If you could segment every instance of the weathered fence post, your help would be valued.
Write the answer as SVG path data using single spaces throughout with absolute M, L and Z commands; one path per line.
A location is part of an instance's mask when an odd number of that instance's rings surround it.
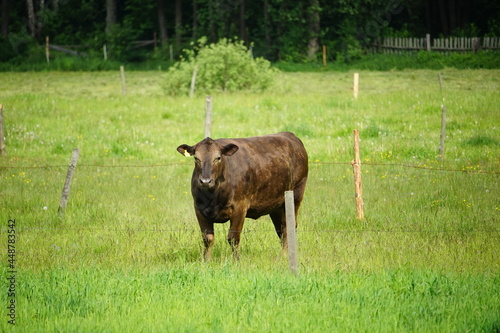
M 427 51 L 431 51 L 431 41 L 430 34 L 426 34 L 426 45 Z
M 67 204 L 69 197 L 70 191 L 70 187 L 71 183 L 77 163 L 79 156 L 79 148 L 75 148 L 72 153 L 72 154 L 65 182 L 63 188 L 62 194 L 58 210 L 59 214 L 63 214 Z
M 205 121 L 205 138 L 211 136 L 212 113 L 212 97 L 209 95 L 207 95 L 206 98 Z
M 4 133 L 4 129 L 3 112 L 3 106 L 4 105 L 0 104 L 0 156 L 5 156 L 6 154 L 6 149 Z
M 190 93 L 190 97 L 191 99 L 194 95 L 196 79 L 197 71 L 197 65 L 195 65 L 192 76 L 191 80 Z
M 442 162 L 444 158 L 444 146 L 445 142 L 446 124 L 446 107 L 447 106 L 443 105 L 441 106 L 442 110 L 441 119 L 441 129 L 440 140 L 439 157 Z
M 107 44 L 104 44 L 103 47 L 103 53 L 104 59 L 106 62 L 108 58 L 107 53 Z
M 354 73 L 354 83 L 353 90 L 354 98 L 356 99 L 358 98 L 359 84 L 359 73 Z
M 325 45 L 323 45 L 322 48 L 323 66 L 326 66 L 327 62 L 327 50 Z
M 361 169 L 361 163 L 359 147 L 359 130 L 354 130 L 354 159 L 351 163 L 353 167 L 355 188 L 356 213 L 356 218 L 360 220 L 364 220 L 364 207 L 362 196 L 362 192 Z
M 285 191 L 285 203 L 286 225 L 286 229 L 288 250 L 289 266 L 292 273 L 297 276 L 298 274 L 298 259 L 297 250 L 296 227 L 295 213 L 294 200 L 294 191 Z
M 50 61 L 50 49 L 49 36 L 46 36 L 46 60 L 48 64 Z
M 122 66 L 120 66 L 121 81 L 122 85 L 122 92 L 124 96 L 127 94 L 126 83 L 125 76 L 125 72 L 123 64 Z

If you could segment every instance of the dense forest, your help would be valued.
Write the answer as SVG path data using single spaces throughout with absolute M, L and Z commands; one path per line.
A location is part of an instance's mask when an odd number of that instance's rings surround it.
M 176 55 L 204 35 L 211 43 L 223 38 L 240 39 L 253 48 L 254 54 L 272 60 L 303 61 L 317 58 L 322 45 L 328 46 L 330 58 L 340 55 L 348 59 L 362 54 L 367 46 L 377 38 L 385 36 L 408 37 L 422 37 L 429 32 L 432 37 L 449 36 L 479 37 L 500 35 L 500 2 L 487 0 L 271 0 L 58 0 L 1 0 L 0 29 L 0 61 L 7 61 L 44 43 L 47 35 L 52 43 L 101 51 L 104 44 L 108 45 L 110 57 L 131 61 L 139 61 L 152 55 L 152 51 L 135 49 L 132 41 L 157 39 L 157 48 L 171 48 Z

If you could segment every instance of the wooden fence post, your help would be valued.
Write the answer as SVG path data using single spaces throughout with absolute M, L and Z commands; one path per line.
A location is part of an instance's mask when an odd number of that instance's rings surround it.
M 440 91 L 442 91 L 442 77 L 441 72 L 438 72 L 438 76 L 440 88 Z
M 50 61 L 50 49 L 49 36 L 46 36 L 46 60 L 48 64 Z
M 70 190 L 70 186 L 78 160 L 79 156 L 79 148 L 74 148 L 68 169 L 68 170 L 65 182 L 63 189 L 58 211 L 61 214 L 63 214 L 67 204 L 69 198 Z
M 440 141 L 439 156 L 440 160 L 443 161 L 444 157 L 444 146 L 445 142 L 446 124 L 446 107 L 447 106 L 443 105 L 440 107 L 442 108 L 441 127 Z
M 361 163 L 359 147 L 359 130 L 354 130 L 354 159 L 351 163 L 353 167 L 355 188 L 356 213 L 356 218 L 360 220 L 364 220 L 364 206 L 362 196 L 362 192 L 361 169 Z
M 121 81 L 122 85 L 122 92 L 124 96 L 127 95 L 126 82 L 125 77 L 125 73 L 124 66 L 120 66 Z
M 205 121 L 205 138 L 211 136 L 212 113 L 212 97 L 209 95 L 207 95 L 206 98 Z
M 430 34 L 426 34 L 426 45 L 427 51 L 431 51 L 431 43 Z
M 322 54 L 323 58 L 323 66 L 326 66 L 327 62 L 327 50 L 325 45 L 322 46 L 322 52 L 323 50 Z
M 353 90 L 354 98 L 356 99 L 358 98 L 359 84 L 359 73 L 354 73 L 354 83 Z
M 0 104 L 0 156 L 6 156 L 6 149 L 4 133 L 4 129 L 3 112 L 3 106 L 4 105 Z
M 107 53 L 107 44 L 104 44 L 103 47 L 103 53 L 104 59 L 106 62 L 108 58 Z
M 289 266 L 292 273 L 296 276 L 298 275 L 298 259 L 297 250 L 296 227 L 295 213 L 294 202 L 294 191 L 285 191 L 285 203 L 286 225 L 286 229 L 288 250 Z

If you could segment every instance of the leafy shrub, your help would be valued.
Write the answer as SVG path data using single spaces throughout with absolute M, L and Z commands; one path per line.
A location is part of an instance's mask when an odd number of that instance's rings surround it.
M 189 92 L 193 72 L 196 66 L 197 71 L 196 82 L 196 90 L 205 92 L 222 91 L 255 90 L 264 90 L 272 83 L 276 70 L 271 67 L 269 62 L 262 58 L 253 59 L 250 52 L 245 46 L 242 41 L 236 42 L 226 39 L 222 39 L 216 44 L 206 45 L 206 38 L 202 38 L 193 49 L 185 51 L 186 56 L 169 69 L 167 76 L 165 87 L 168 94 L 180 94 Z

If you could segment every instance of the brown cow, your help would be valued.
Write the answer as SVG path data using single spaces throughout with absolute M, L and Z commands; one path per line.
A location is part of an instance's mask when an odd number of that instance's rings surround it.
M 204 259 L 209 260 L 214 242 L 214 223 L 223 223 L 230 220 L 230 228 L 227 239 L 232 248 L 234 257 L 238 259 L 238 248 L 245 217 L 254 219 L 269 214 L 285 250 L 287 243 L 284 196 L 284 191 L 294 190 L 295 214 L 296 216 L 304 193 L 308 172 L 308 158 L 307 153 L 300 139 L 289 131 L 277 134 L 246 138 L 232 139 L 213 139 L 207 138 L 193 146 L 183 144 L 176 149 L 185 156 L 194 156 L 195 166 L 192 176 L 191 187 L 195 211 L 203 236 L 205 246 Z

